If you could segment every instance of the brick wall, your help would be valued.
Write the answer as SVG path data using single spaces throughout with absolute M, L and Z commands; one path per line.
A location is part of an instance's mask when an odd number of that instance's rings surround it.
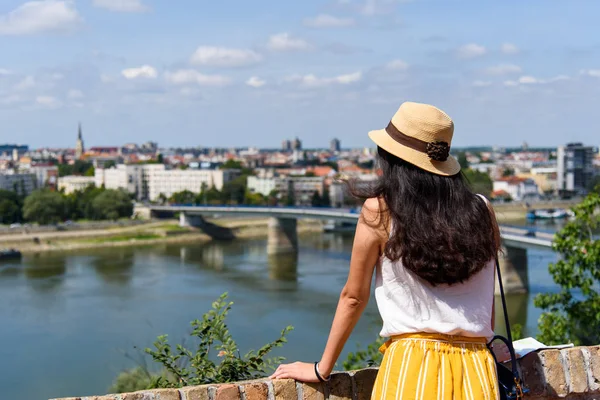
M 304 384 L 289 380 L 262 380 L 216 385 L 210 385 L 172 389 L 151 390 L 117 395 L 95 396 L 71 398 L 62 400 L 326 400 L 369 400 L 372 387 L 377 373 L 377 369 L 366 369 L 353 372 L 335 373 L 327 384 Z M 519 365 L 525 384 L 530 390 L 526 398 L 534 400 L 569 399 L 585 400 L 600 399 L 600 346 L 555 350 L 547 350 L 530 354 L 520 360 Z

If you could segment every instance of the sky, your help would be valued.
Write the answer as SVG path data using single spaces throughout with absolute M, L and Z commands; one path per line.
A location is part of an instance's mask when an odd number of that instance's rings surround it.
M 86 146 L 104 146 L 153 140 L 161 146 L 279 147 L 283 139 L 299 137 L 306 147 L 327 147 L 332 137 L 340 138 L 343 147 L 369 147 L 368 130 L 384 128 L 403 101 L 431 103 L 447 112 L 455 122 L 454 146 L 519 146 L 525 141 L 531 146 L 557 146 L 574 140 L 599 145 L 600 65 L 599 0 L 321 0 L 35 0 L 0 0 L 0 142 L 28 144 L 31 148 L 74 146 L 80 121 Z

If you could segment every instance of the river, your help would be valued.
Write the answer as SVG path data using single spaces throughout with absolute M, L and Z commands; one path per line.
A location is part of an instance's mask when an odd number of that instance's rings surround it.
M 243 353 L 251 348 L 257 349 L 268 341 L 274 340 L 285 326 L 292 325 L 295 329 L 288 337 L 289 342 L 276 353 L 291 360 L 313 361 L 318 359 L 324 345 L 340 291 L 346 279 L 352 242 L 352 235 L 330 234 L 301 235 L 299 258 L 271 258 L 267 256 L 265 240 L 250 240 L 225 243 L 190 244 L 89 250 L 84 252 L 52 253 L 24 257 L 20 262 L 4 263 L 0 266 L 0 291 L 2 295 L 0 306 L 0 392 L 3 399 L 31 400 L 105 393 L 119 372 L 145 360 L 138 348 L 149 347 L 158 335 L 167 333 L 172 343 L 182 343 L 190 329 L 189 322 L 201 316 L 221 293 L 228 292 L 234 304 L 228 324 Z M 554 286 L 547 272 L 547 265 L 557 257 L 549 251 L 532 250 L 528 253 L 531 294 L 510 297 L 511 321 L 524 324 L 526 333 L 533 336 L 540 311 L 533 307 L 532 298 L 535 293 L 553 290 Z M 380 319 L 372 300 L 348 343 L 340 361 L 360 343 L 366 345 L 377 337 Z

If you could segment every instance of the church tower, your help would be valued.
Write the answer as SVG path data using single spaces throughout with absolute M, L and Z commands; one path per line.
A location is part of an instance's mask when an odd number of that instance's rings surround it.
M 78 132 L 78 136 L 75 149 L 75 158 L 80 160 L 83 155 L 85 150 L 82 136 L 82 132 L 81 123 L 79 123 Z

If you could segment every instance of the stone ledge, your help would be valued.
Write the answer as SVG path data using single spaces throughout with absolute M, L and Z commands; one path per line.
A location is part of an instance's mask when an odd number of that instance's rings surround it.
M 208 385 L 175 389 L 165 389 L 149 390 L 123 394 L 69 398 L 59 400 L 326 400 L 364 400 L 369 399 L 377 371 L 374 367 L 358 371 L 335 373 L 330 382 L 323 384 L 306 384 L 289 380 L 260 380 L 214 385 Z M 530 391 L 526 398 L 534 400 L 574 399 L 581 400 L 600 399 L 600 346 L 591 346 L 557 350 L 545 350 L 528 355 L 519 361 L 519 366 L 525 385 Z

